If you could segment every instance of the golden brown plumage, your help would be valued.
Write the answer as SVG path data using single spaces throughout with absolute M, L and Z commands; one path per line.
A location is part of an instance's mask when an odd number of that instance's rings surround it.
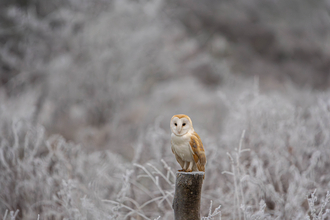
M 192 150 L 193 150 L 194 154 L 193 153 L 194 159 L 195 163 L 196 162 L 198 170 L 201 171 L 205 172 L 206 159 L 205 152 L 202 142 L 199 136 L 196 132 L 193 132 L 192 136 L 191 134 L 191 139 L 189 143 Z

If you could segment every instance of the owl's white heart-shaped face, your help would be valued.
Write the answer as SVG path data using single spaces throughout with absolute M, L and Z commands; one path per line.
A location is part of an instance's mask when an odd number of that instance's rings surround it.
M 171 120 L 170 126 L 171 130 L 175 135 L 180 136 L 184 135 L 193 129 L 192 123 L 190 119 L 186 117 L 181 117 L 173 116 Z

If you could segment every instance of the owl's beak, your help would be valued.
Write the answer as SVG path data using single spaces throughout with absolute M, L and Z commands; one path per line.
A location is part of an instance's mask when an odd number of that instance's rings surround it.
M 178 128 L 178 134 L 180 134 L 182 130 L 182 126 L 179 125 Z

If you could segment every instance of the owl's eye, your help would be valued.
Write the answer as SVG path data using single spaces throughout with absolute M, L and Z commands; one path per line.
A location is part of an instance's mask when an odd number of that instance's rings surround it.
M 177 123 L 174 123 L 175 126 L 177 126 Z
M 187 123 L 183 123 L 182 126 L 185 126 L 186 124 Z

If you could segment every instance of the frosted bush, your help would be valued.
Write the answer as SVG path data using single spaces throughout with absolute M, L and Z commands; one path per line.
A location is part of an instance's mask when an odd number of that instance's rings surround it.
M 236 106 L 231 106 L 231 117 L 228 121 L 229 127 L 225 130 L 221 143 L 231 154 L 238 155 L 241 147 L 238 143 L 239 131 L 246 129 L 243 143 L 243 147 L 251 150 L 240 155 L 236 161 L 230 156 L 233 166 L 225 169 L 225 174 L 235 176 L 231 180 L 234 184 L 228 189 L 230 193 L 224 195 L 226 202 L 230 201 L 229 196 L 235 199 L 233 204 L 237 210 L 242 209 L 251 213 L 251 208 L 256 209 L 261 199 L 265 201 L 265 216 L 284 219 L 299 219 L 307 210 L 305 196 L 316 186 L 323 194 L 329 186 L 327 181 L 323 181 L 326 175 L 327 159 L 330 153 L 328 147 L 329 143 L 326 135 L 330 130 L 329 124 L 324 123 L 329 120 L 329 112 L 326 107 L 328 102 L 327 98 L 323 99 L 320 97 L 317 104 L 303 110 L 297 109 L 284 98 L 246 93 L 239 99 Z M 247 218 L 246 214 L 236 211 L 233 218 L 238 215 L 240 219 Z M 222 214 L 226 215 L 226 207 L 222 204 Z M 257 216 L 249 214 L 252 220 Z M 228 209 L 228 214 L 233 212 Z
M 88 188 L 93 189 L 92 177 L 101 186 L 103 176 L 95 175 L 95 171 L 103 168 L 102 172 L 110 173 L 118 171 L 117 165 L 113 165 L 121 160 L 117 157 L 115 158 L 109 153 L 96 153 L 88 155 L 81 151 L 79 146 L 66 142 L 61 136 L 52 136 L 46 139 L 43 127 L 35 127 L 24 121 L 7 121 L 2 117 L 1 127 L 0 170 L 2 174 L 0 178 L 1 188 L 0 197 L 2 198 L 0 203 L 1 213 L 5 214 L 7 210 L 14 211 L 18 210 L 14 216 L 26 219 L 36 219 L 39 213 L 43 219 L 53 218 L 86 219 L 87 211 L 81 213 L 83 205 L 86 207 L 86 202 L 82 203 L 82 199 L 86 194 L 90 198 L 98 198 L 100 190 L 104 196 L 111 196 L 111 192 L 119 189 L 121 183 L 116 184 L 115 182 L 105 188 L 103 187 L 90 193 Z M 109 160 L 112 161 L 106 163 L 107 167 L 102 167 L 104 163 Z M 94 206 L 98 200 L 93 200 Z M 96 212 L 101 212 L 101 206 Z M 111 210 L 109 213 L 103 215 L 111 215 Z M 90 187 L 87 183 L 91 183 Z
M 218 140 L 210 139 L 206 133 L 203 138 L 208 160 L 206 177 L 203 187 L 201 212 L 205 219 L 229 218 L 238 219 L 299 219 L 309 217 L 315 219 L 328 219 L 328 200 L 329 176 L 326 171 L 329 164 L 329 140 L 326 134 L 330 131 L 328 110 L 329 102 L 326 96 L 319 95 L 316 104 L 303 110 L 297 109 L 286 100 L 277 96 L 273 97 L 252 93 L 243 93 L 237 99 L 233 99 L 223 132 Z M 31 125 L 26 121 L 8 120 L 1 117 L 1 191 L 1 214 L 8 216 L 6 210 L 13 211 L 20 210 L 15 215 L 28 219 L 47 218 L 88 219 L 125 219 L 139 216 L 143 219 L 173 219 L 171 204 L 173 199 L 176 163 L 167 140 L 169 134 L 155 123 L 138 142 L 133 164 L 108 151 L 103 151 L 87 154 L 76 145 L 66 141 L 60 136 L 45 137 L 44 128 Z M 213 207 L 208 205 L 211 200 L 216 207 L 221 205 L 221 212 L 217 209 L 209 211 Z M 139 161 L 149 161 L 142 166 Z M 306 197 L 315 189 L 310 198 Z M 316 200 L 316 196 L 325 199 Z M 166 158 L 159 161 L 155 158 Z
M 309 210 L 310 211 L 308 214 L 307 219 L 311 219 L 310 216 L 311 216 L 313 220 L 323 220 L 330 216 L 329 213 L 330 213 L 330 209 L 325 209 L 330 200 L 330 194 L 328 190 L 326 196 L 326 197 L 322 202 L 322 203 L 318 205 L 318 207 L 314 206 L 317 201 L 317 196 L 315 196 L 316 191 L 315 189 L 313 193 L 311 193 L 310 198 L 306 199 L 308 200 Z

